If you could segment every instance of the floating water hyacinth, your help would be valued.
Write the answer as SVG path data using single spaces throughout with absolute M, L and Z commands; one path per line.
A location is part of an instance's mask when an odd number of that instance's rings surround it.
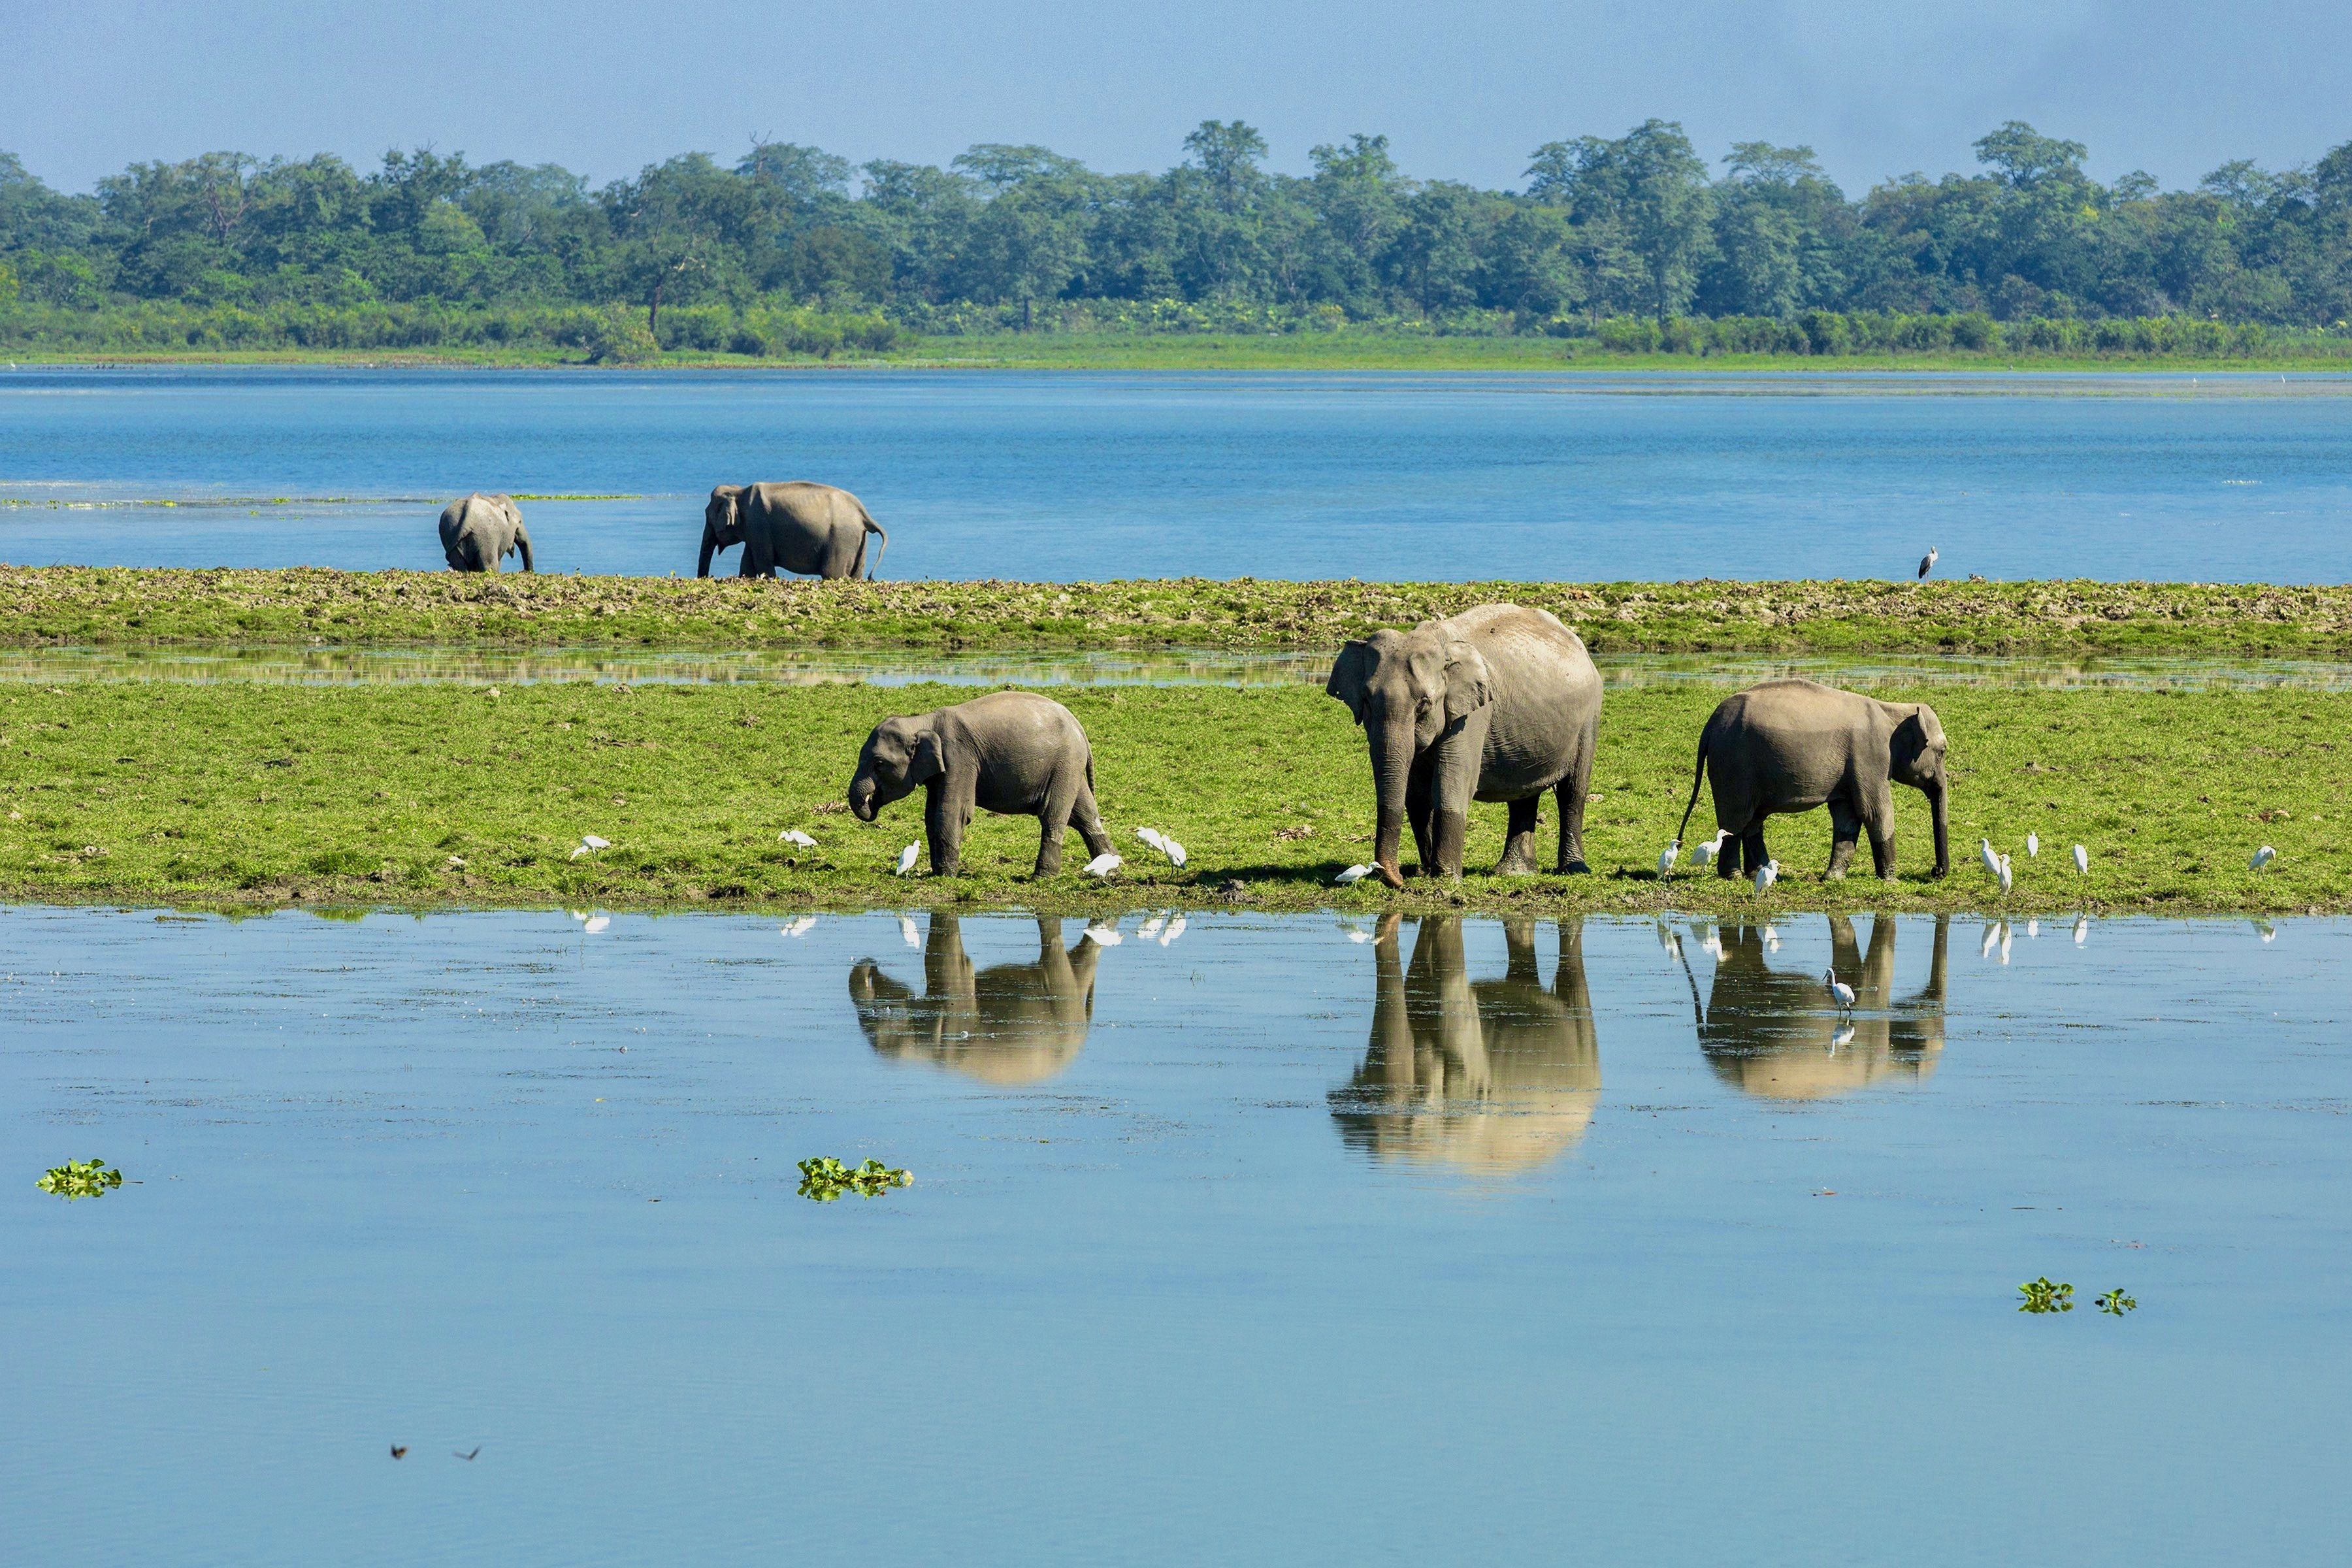
M 824 1155 L 797 1162 L 802 1177 L 798 1194 L 817 1202 L 833 1202 L 848 1191 L 866 1198 L 880 1196 L 894 1188 L 911 1185 L 912 1176 L 907 1170 L 886 1167 L 879 1161 L 869 1159 L 856 1168 L 846 1167 L 839 1159 Z
M 123 1184 L 123 1177 L 119 1169 L 110 1168 L 101 1157 L 84 1162 L 68 1161 L 66 1164 L 49 1170 L 36 1183 L 37 1189 L 70 1201 L 99 1196 Z

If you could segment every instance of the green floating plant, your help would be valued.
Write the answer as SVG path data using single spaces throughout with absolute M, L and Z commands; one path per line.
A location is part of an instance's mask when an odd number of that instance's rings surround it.
M 816 1202 L 832 1202 L 849 1191 L 867 1198 L 881 1195 L 893 1188 L 911 1185 L 912 1176 L 907 1170 L 890 1168 L 871 1158 L 854 1169 L 831 1156 L 817 1156 L 797 1163 L 803 1177 L 798 1194 Z
M 39 1189 L 69 1200 L 99 1196 L 108 1190 L 121 1187 L 124 1179 L 119 1169 L 110 1168 L 100 1157 L 85 1162 L 68 1162 L 61 1166 L 49 1169 L 36 1184 Z
M 2137 1301 L 2119 1287 L 2095 1298 L 2095 1304 L 2103 1312 L 2118 1317 L 2137 1309 Z
M 2074 1309 L 2073 1296 L 2074 1287 L 2069 1283 L 2053 1283 L 2043 1277 L 2022 1284 L 2019 1287 L 2025 1299 L 2018 1310 L 2028 1313 L 2071 1312 Z

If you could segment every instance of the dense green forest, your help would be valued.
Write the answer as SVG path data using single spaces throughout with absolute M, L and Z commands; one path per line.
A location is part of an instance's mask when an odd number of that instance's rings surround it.
M 0 342 L 28 348 L 562 346 L 624 361 L 667 350 L 773 353 L 888 350 L 913 336 L 1020 331 L 1281 332 L 1349 331 L 1552 335 L 1633 351 L 1822 353 L 1991 349 L 2210 354 L 2352 340 L 2352 142 L 2292 171 L 2231 162 L 2184 191 L 2136 173 L 2105 185 L 2084 172 L 2085 148 L 2011 121 L 1976 142 L 1977 173 L 1893 178 L 1852 199 L 1823 174 L 1809 148 L 1739 142 L 1712 168 L 1676 124 L 1652 120 L 1619 138 L 1583 137 L 1536 148 L 1518 192 L 1407 177 L 1378 135 L 1314 147 L 1304 178 L 1267 172 L 1265 141 L 1244 122 L 1204 121 L 1164 174 L 1103 174 L 1039 146 L 978 145 L 942 168 L 879 160 L 859 167 L 810 146 L 760 142 L 731 166 L 692 153 L 596 189 L 564 169 L 394 151 L 365 174 L 333 155 L 265 161 L 232 153 L 131 166 L 84 195 L 57 192 L 0 152 Z

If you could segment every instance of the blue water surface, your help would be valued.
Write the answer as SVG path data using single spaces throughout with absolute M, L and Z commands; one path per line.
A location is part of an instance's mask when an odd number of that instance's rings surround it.
M 630 500 L 525 503 L 542 570 L 662 574 L 694 571 L 702 498 L 714 482 L 809 477 L 855 490 L 891 532 L 884 576 L 1073 580 L 1189 575 L 1411 580 L 1906 577 L 1931 543 L 1947 575 L 2343 582 L 2352 574 L 2352 382 L 2327 376 L 2080 377 L 1496 374 L 632 372 L 142 367 L 0 371 L 0 501 L 291 500 L 287 504 L 71 510 L 0 504 L 0 560 L 21 563 L 440 568 L 434 521 L 443 500 L 471 489 L 637 496 Z
M 277 915 L 237 921 L 0 907 L 0 1558 L 17 1563 L 356 1563 L 1478 1562 L 2318 1563 L 2341 1558 L 2338 1438 L 2352 1383 L 2352 1141 L 2345 1137 L 2348 922 L 2110 921 L 1439 921 L 1129 913 L 1115 927 L 1004 916 Z M 794 1161 L 818 1153 L 908 1167 L 915 1184 L 874 1200 L 799 1198 Z M 73 1205 L 34 1190 L 41 1168 L 100 1154 L 133 1184 Z M 2045 1274 L 2076 1287 L 2072 1314 L 2021 1315 L 2016 1283 Z M 1861 994 L 1842 1020 L 1818 978 L 1833 963 Z M 2090 1299 L 2120 1285 L 2139 1310 L 2105 1317 Z

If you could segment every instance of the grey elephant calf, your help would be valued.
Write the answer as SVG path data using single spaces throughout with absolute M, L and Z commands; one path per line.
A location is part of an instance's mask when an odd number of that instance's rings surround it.
M 1709 718 L 1699 742 L 1693 788 L 1682 826 L 1685 831 L 1702 784 L 1711 772 L 1717 827 L 1730 835 L 1717 860 L 1719 877 L 1754 871 L 1769 860 L 1762 826 L 1766 816 L 1829 806 L 1833 830 L 1829 876 L 1844 876 L 1862 832 L 1868 832 L 1877 875 L 1891 881 L 1895 874 L 1892 784 L 1898 782 L 1923 791 L 1931 805 L 1937 879 L 1949 873 L 1945 734 L 1934 710 L 1920 703 L 1891 703 L 1805 679 L 1765 682 L 1726 699 Z
M 488 495 L 476 492 L 451 503 L 442 513 L 438 524 L 439 535 L 450 570 L 498 574 L 502 556 L 519 552 L 523 572 L 535 570 L 531 546 L 518 504 L 506 494 Z
M 848 805 L 860 821 L 873 822 L 881 809 L 921 786 L 927 791 L 925 826 L 932 874 L 950 876 L 959 870 L 961 845 L 976 806 L 1003 815 L 1034 815 L 1041 820 L 1041 841 L 1033 874 L 1042 878 L 1059 872 L 1066 830 L 1075 824 L 1094 857 L 1111 852 L 1111 842 L 1099 818 L 1094 795 L 1090 746 L 1076 719 L 1061 704 L 1030 692 L 1000 691 L 921 715 L 888 719 L 875 727 L 865 743 L 848 791 Z
M 1496 603 L 1400 632 L 1384 629 L 1344 646 L 1327 682 L 1327 694 L 1344 701 L 1367 737 L 1375 782 L 1377 817 L 1374 862 L 1379 877 L 1393 889 L 1403 885 L 1398 859 L 1402 827 L 1411 822 L 1423 876 L 1460 877 L 1468 807 L 1472 801 L 1508 802 L 1507 839 L 1497 872 L 1531 874 L 1541 795 L 1556 791 L 1559 814 L 1558 872 L 1585 873 L 1581 829 L 1595 755 L 1601 701 L 1601 680 L 1580 638 L 1548 612 Z

